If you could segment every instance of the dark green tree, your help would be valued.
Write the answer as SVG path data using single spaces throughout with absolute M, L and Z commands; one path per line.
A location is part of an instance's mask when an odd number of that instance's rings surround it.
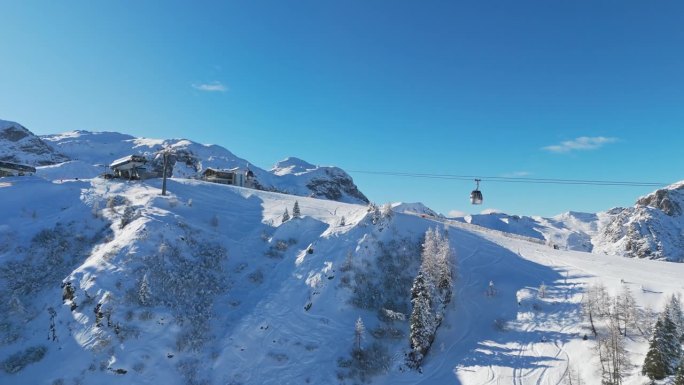
M 413 369 L 419 367 L 433 340 L 436 327 L 434 319 L 434 315 L 431 310 L 431 303 L 429 291 L 422 270 L 415 278 L 412 288 L 412 312 L 410 316 L 410 343 L 412 351 L 410 353 L 406 364 Z
M 678 369 L 676 373 L 673 385 L 684 385 L 684 358 L 680 361 Z
M 298 201 L 295 201 L 293 208 L 292 217 L 295 218 L 299 218 L 301 217 L 301 213 Z
M 680 363 L 682 351 L 677 330 L 677 326 L 670 317 L 670 310 L 667 306 L 658 319 L 655 325 L 652 337 L 649 344 L 649 349 L 646 355 L 643 368 L 642 373 L 652 379 L 662 379 L 667 376 L 675 374 L 677 367 Z
M 642 373 L 652 380 L 659 380 L 664 378 L 667 374 L 666 356 L 664 352 L 663 332 L 663 323 L 660 317 L 655 324 L 653 335 L 649 343 L 649 348 L 646 355 L 642 369 Z

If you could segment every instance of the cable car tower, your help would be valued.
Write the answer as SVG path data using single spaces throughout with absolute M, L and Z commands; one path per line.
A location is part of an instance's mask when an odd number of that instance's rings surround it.
M 476 189 L 471 192 L 470 197 L 471 204 L 475 205 L 479 205 L 482 204 L 483 200 L 483 196 L 480 190 L 479 189 L 479 184 L 481 180 L 482 179 L 475 179 L 476 185 Z

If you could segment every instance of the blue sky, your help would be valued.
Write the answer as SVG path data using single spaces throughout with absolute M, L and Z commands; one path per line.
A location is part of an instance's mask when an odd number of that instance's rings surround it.
M 221 145 L 265 169 L 286 156 L 297 156 L 315 164 L 339 166 L 348 170 L 372 170 L 467 175 L 672 182 L 682 180 L 684 132 L 684 4 L 680 1 L 367 1 L 68 1 L 0 1 L 0 118 L 20 122 L 39 135 L 76 129 L 119 131 L 142 137 L 179 137 Z M 421 201 L 441 212 L 456 210 L 473 213 L 487 207 L 525 215 L 553 215 L 567 210 L 596 211 L 629 204 L 652 188 L 483 183 L 484 207 L 470 207 L 467 199 L 474 182 L 390 177 L 351 173 L 358 185 L 373 201 Z

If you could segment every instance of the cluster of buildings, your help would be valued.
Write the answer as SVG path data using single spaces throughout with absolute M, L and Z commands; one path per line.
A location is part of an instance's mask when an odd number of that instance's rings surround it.
M 201 174 L 201 179 L 208 182 L 252 188 L 255 188 L 255 175 L 248 167 L 244 169 L 237 167 L 235 168 L 227 169 L 205 168 Z M 103 174 L 104 178 L 116 178 L 133 180 L 144 179 L 151 176 L 145 167 L 147 160 L 143 155 L 130 155 L 113 161 L 109 166 L 112 172 Z M 0 161 L 0 177 L 9 176 L 17 176 L 32 175 L 37 171 L 34 167 L 22 164 Z
M 37 171 L 34 167 L 17 163 L 8 162 L 4 161 L 0 161 L 0 177 L 11 176 L 17 176 L 32 175 Z
M 249 168 L 243 169 L 237 168 L 226 169 L 206 168 L 201 175 L 201 179 L 209 182 L 244 187 L 255 188 L 255 178 L 254 174 Z M 116 160 L 109 165 L 112 171 L 111 177 L 126 179 L 143 179 L 146 174 L 146 170 L 144 166 L 146 162 L 146 157 L 139 155 L 131 155 Z

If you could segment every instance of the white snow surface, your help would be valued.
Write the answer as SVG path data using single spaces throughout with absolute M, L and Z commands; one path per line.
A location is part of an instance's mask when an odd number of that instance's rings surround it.
M 96 166 L 102 169 L 114 160 L 133 154 L 144 155 L 160 169 L 162 164 L 160 151 L 166 148 L 172 150 L 178 159 L 173 167 L 172 176 L 182 178 L 197 178 L 206 168 L 223 169 L 238 168 L 243 171 L 249 168 L 254 174 L 259 185 L 265 189 L 303 196 L 316 196 L 351 203 L 363 203 L 368 200 L 357 189 L 349 175 L 337 167 L 324 167 L 314 166 L 296 158 L 289 158 L 282 162 L 283 169 L 276 168 L 271 171 L 264 170 L 237 156 L 221 146 L 200 144 L 186 139 L 173 139 L 163 140 L 159 139 L 139 138 L 115 132 L 70 131 L 65 133 L 44 136 L 41 138 L 72 159 Z M 82 174 L 73 173 L 72 178 L 87 178 L 93 176 L 87 171 Z
M 572 367 L 587 384 L 599 383 L 597 360 L 593 356 L 594 339 L 582 340 L 589 331 L 578 309 L 586 286 L 600 281 L 615 295 L 625 286 L 631 288 L 640 307 L 660 310 L 670 294 L 683 292 L 684 264 L 553 249 L 527 230 L 517 237 L 466 222 L 405 212 L 377 218 L 364 206 L 175 178 L 168 181 L 169 196 L 160 196 L 160 181 L 129 182 L 82 179 L 47 180 L 37 177 L 0 178 L 0 300 L 9 305 L 0 315 L 3 333 L 0 343 L 0 384 L 44 384 L 65 383 L 106 384 L 132 383 L 139 384 L 339 384 L 340 359 L 349 358 L 354 342 L 354 324 L 360 316 L 369 332 L 362 340 L 364 348 L 377 341 L 385 346 L 391 359 L 387 368 L 367 381 L 374 384 L 560 384 Z M 408 348 L 408 323 L 395 320 L 393 326 L 404 335 L 393 338 L 371 336 L 370 331 L 382 326 L 377 309 L 362 309 L 353 305 L 349 266 L 361 271 L 377 263 L 384 249 L 411 250 L 429 227 L 447 229 L 457 271 L 454 295 L 421 372 L 407 370 L 402 360 Z M 627 346 L 634 364 L 624 384 L 644 384 L 648 380 L 639 373 L 648 341 L 634 333 Z M 7 369 L 13 355 L 32 347 L 44 347 L 46 355 L 11 374 Z M 284 209 L 291 210 L 297 200 L 303 217 L 280 223 Z M 419 249 L 403 269 L 414 276 L 419 262 Z M 582 227 L 593 221 L 575 214 L 557 220 L 566 223 L 577 220 Z M 74 288 L 73 299 L 64 298 L 64 282 Z M 148 281 L 147 300 L 141 301 L 141 281 Z M 495 296 L 484 295 L 490 280 L 498 290 Z M 548 295 L 540 299 L 536 289 L 545 282 Z M 503 222 L 507 218 L 494 214 L 486 220 Z M 382 270 L 367 279 L 383 280 Z M 410 283 L 404 294 L 410 298 Z

